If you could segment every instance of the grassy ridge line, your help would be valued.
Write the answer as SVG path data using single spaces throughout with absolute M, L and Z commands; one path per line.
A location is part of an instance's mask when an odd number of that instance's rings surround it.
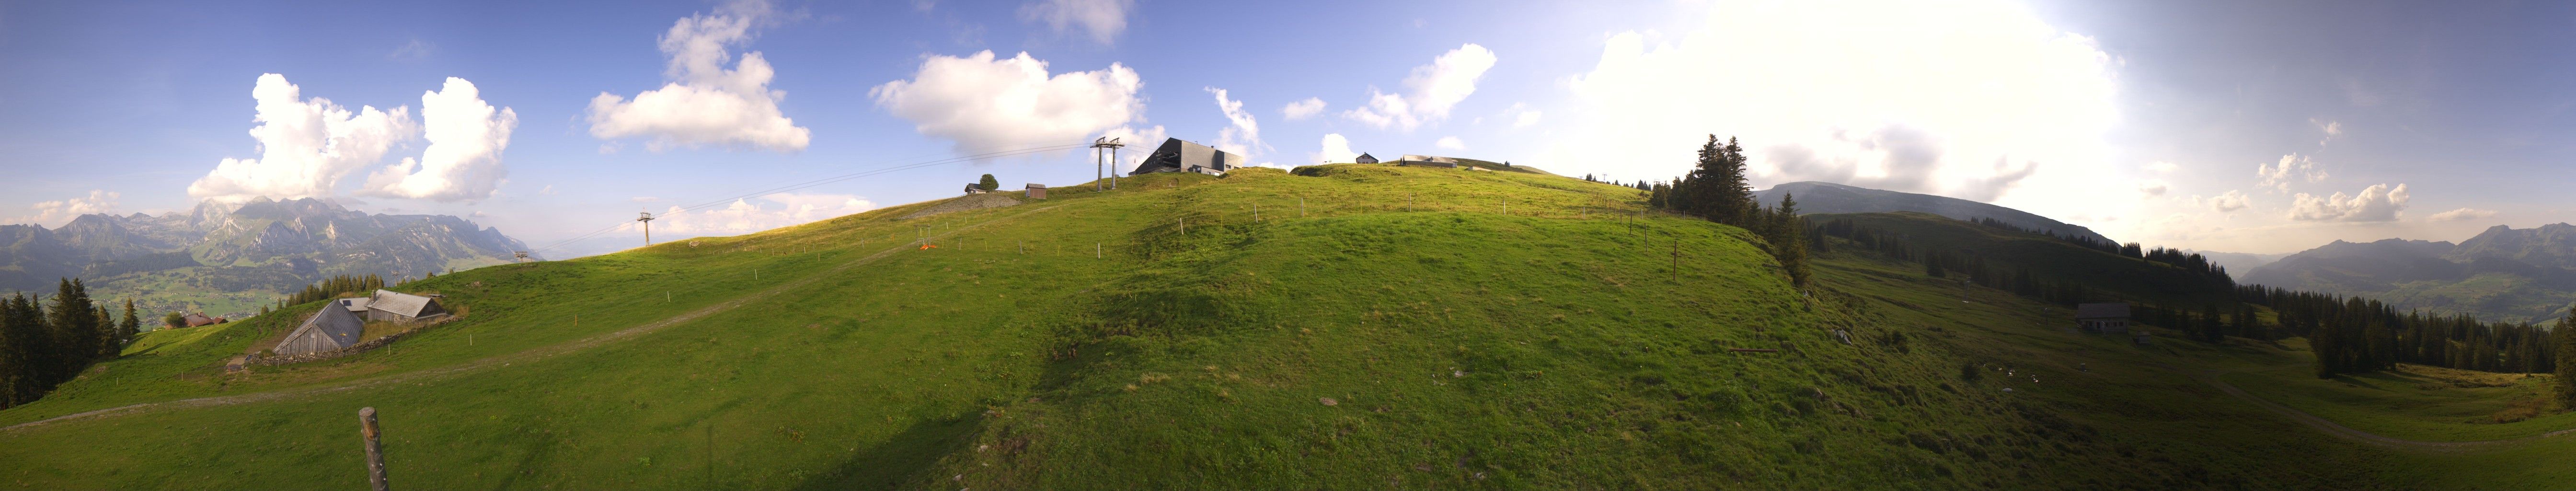
M 226 405 L 275 400 L 378 386 L 436 379 L 513 362 L 538 360 L 648 333 L 738 307 L 748 302 L 805 286 L 823 278 L 825 274 L 815 274 L 780 284 L 769 289 L 746 295 L 650 323 L 573 342 L 547 346 L 444 368 L 424 370 L 327 386 L 227 396 L 207 397 L 164 402 L 144 403 L 78 413 L 1 427 L 0 431 L 8 431 L 62 421 L 116 415 L 161 407 L 184 408 Z M 1003 218 L 961 226 L 932 236 L 946 237 L 987 225 L 1054 209 L 1062 205 L 1031 210 Z M 835 273 L 912 248 L 908 245 L 899 245 L 840 265 L 822 273 Z
M 2355 429 L 2318 416 L 2285 406 L 2250 394 L 2219 379 L 2220 370 L 2204 370 L 2199 378 L 2224 392 L 2281 415 L 2286 418 L 2340 437 L 2369 444 L 2392 448 L 2412 448 L 2450 450 L 2523 442 L 2575 433 L 2576 429 L 2562 429 L 2541 434 L 2514 438 L 2468 441 L 2426 441 L 2401 439 Z

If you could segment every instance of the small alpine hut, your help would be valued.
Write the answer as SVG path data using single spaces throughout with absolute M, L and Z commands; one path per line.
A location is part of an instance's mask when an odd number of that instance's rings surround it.
M 2123 302 L 2113 303 L 2086 303 L 2077 305 L 2076 318 L 2079 328 L 2088 333 L 2123 334 L 2129 332 L 2130 304 Z
M 183 318 L 186 327 L 196 327 L 208 325 L 224 323 L 226 319 L 219 317 L 211 317 L 198 313 L 188 313 Z
M 327 303 L 271 350 L 280 355 L 297 355 L 337 350 L 359 343 L 365 321 L 357 314 L 348 309 L 345 302 L 336 301 Z
M 1047 186 L 1042 184 L 1031 183 L 1024 185 L 1024 191 L 1027 197 L 1031 199 L 1046 199 Z
M 449 313 L 440 303 L 441 296 L 434 295 L 425 296 L 400 293 L 387 290 L 377 290 L 366 306 L 367 312 L 365 319 L 369 321 L 414 322 L 433 320 L 447 316 Z
M 1180 140 L 1176 138 L 1169 138 L 1146 158 L 1130 175 L 1134 175 L 1158 172 L 1194 172 L 1219 176 L 1242 163 L 1243 157 L 1206 146 Z
M 982 189 L 978 183 L 967 183 L 964 188 L 964 193 L 970 195 L 987 193 L 989 191 Z
M 1395 163 L 1400 166 L 1420 166 L 1433 167 L 1454 168 L 1459 165 L 1454 158 L 1447 157 L 1407 154 Z
M 1375 164 L 1381 162 L 1371 154 L 1363 153 L 1354 159 L 1354 163 L 1367 164 Z

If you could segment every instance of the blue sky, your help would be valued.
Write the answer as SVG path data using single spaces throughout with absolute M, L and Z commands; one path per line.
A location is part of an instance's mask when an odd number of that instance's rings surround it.
M 1755 158 L 1756 185 L 1815 179 L 1992 201 L 2091 226 L 2118 239 L 2211 250 L 2286 253 L 2337 239 L 2417 238 L 2456 241 L 2497 223 L 2525 227 L 2568 220 L 2570 201 L 2560 197 L 2576 76 L 2562 59 L 2576 38 L 2576 9 L 2554 3 L 2469 5 L 2341 2 L 1685 2 L 1667 3 L 1303 2 L 1275 4 L 1100 0 L 1025 2 L 635 2 L 535 6 L 524 2 L 401 4 L 38 3 L 0 6 L 0 151 L 0 221 L 58 225 L 78 212 L 157 213 L 254 195 L 323 195 L 370 212 L 460 214 L 540 246 L 618 223 L 643 208 L 661 212 L 799 181 L 957 155 L 1119 135 L 1142 141 L 1160 135 L 1235 147 L 1262 161 L 1291 166 L 1331 157 L 1330 136 L 1357 152 L 1466 155 L 1628 180 L 1677 176 L 1704 134 L 1742 135 Z M 659 237 L 739 233 L 945 195 L 980 174 L 1063 186 L 1091 179 L 1088 154 L 1061 152 L 922 168 L 751 199 L 655 222 Z M 592 253 L 637 241 L 624 230 L 549 255 Z M 331 126 L 298 127 L 253 119 L 294 113 Z M 1289 111 L 1310 97 L 1321 110 Z

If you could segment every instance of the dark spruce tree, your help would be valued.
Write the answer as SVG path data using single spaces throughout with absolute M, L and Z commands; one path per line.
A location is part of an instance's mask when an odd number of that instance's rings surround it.
M 983 174 L 977 186 L 978 188 L 987 191 L 991 191 L 998 190 L 999 184 L 995 177 L 990 174 Z
M 125 302 L 122 321 L 118 324 L 117 335 L 121 349 L 123 345 L 132 343 L 141 333 L 141 323 L 139 319 L 136 306 L 133 300 L 129 298 Z
M 47 350 L 56 354 L 49 380 L 55 383 L 70 378 L 88 365 L 101 344 L 95 307 L 86 294 L 84 286 L 76 279 L 62 279 L 58 285 L 58 292 L 52 300 L 47 323 L 54 344 Z
M 23 299 L 21 295 L 14 299 L 0 299 L 0 408 L 12 407 L 23 402 L 20 394 L 30 392 L 27 388 L 33 381 L 26 344 L 31 341 L 17 323 L 15 311 L 17 301 Z
M 1791 277 L 1793 284 L 1800 287 L 1808 287 L 1811 273 L 1809 263 L 1809 228 L 1798 214 L 1793 194 L 1783 193 L 1780 205 L 1773 213 L 1776 222 L 1771 228 L 1774 236 L 1770 238 L 1776 256 Z
M 2561 318 L 2549 332 L 2555 348 L 2553 395 L 2556 402 L 2561 409 L 2576 410 L 2576 310 L 2571 310 L 2570 315 Z

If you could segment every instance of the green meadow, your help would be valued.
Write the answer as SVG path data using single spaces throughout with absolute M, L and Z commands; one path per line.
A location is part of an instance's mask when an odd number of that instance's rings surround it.
M 394 288 L 443 295 L 458 317 L 361 356 L 227 372 L 224 360 L 264 348 L 320 303 L 216 326 L 156 331 L 41 401 L 0 412 L 0 431 L 0 488 L 296 489 L 365 486 L 355 412 L 378 408 L 393 486 L 418 489 L 1119 489 L 1152 488 L 1836 489 L 2511 488 L 2556 482 L 2570 472 L 2541 464 L 2569 443 L 2559 438 L 2457 451 L 2381 447 L 2331 436 L 2217 390 L 2205 372 L 2284 405 L 2388 437 L 2446 441 L 2517 437 L 2576 426 L 2563 414 L 2494 423 L 2545 379 L 2413 371 L 2317 381 L 2297 343 L 2193 343 L 2166 335 L 2147 345 L 2070 332 L 2067 308 L 1923 275 L 1920 266 L 1847 251 L 1819 255 L 1814 288 L 1794 288 L 1754 235 L 1730 226 L 1645 212 L 1639 190 L 1478 163 L 1485 170 L 1348 165 L 1127 178 L 1112 192 L 1081 183 L 1020 205 L 900 219 L 939 202 L 912 204 L 742 236 L 692 239 L 574 260 L 481 267 Z M 2121 271 L 2077 247 L 2015 241 L 2016 250 L 2111 275 Z

